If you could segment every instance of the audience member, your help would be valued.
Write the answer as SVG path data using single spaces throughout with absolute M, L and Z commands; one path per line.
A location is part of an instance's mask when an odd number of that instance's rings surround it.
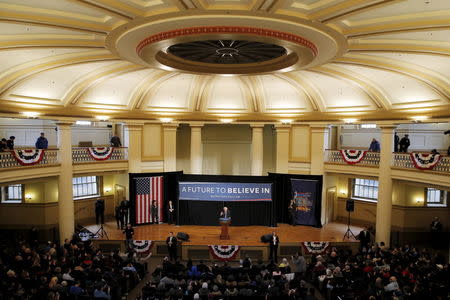
M 47 149 L 48 147 L 48 141 L 43 132 L 42 131 L 39 138 L 38 136 L 37 142 L 36 140 L 35 147 L 38 149 Z
M 110 140 L 110 143 L 112 147 L 120 147 L 122 146 L 120 138 L 117 135 L 113 135 Z
M 399 152 L 408 152 L 408 148 L 410 145 L 410 141 L 408 133 L 407 135 L 406 133 L 402 139 L 401 139 L 399 143 L 399 148 L 400 146 Z
M 380 150 L 380 143 L 374 138 L 373 138 L 368 150 L 371 151 L 375 152 L 379 152 Z
M 399 137 L 397 134 L 397 132 L 395 132 L 394 135 L 394 152 L 399 152 L 399 142 L 400 138 Z
M 4 138 L 2 138 L 0 142 L 0 152 L 2 152 L 8 149 L 7 142 L 8 141 Z
M 15 136 L 10 136 L 9 140 L 7 140 L 7 148 L 10 150 L 14 150 L 14 146 Z

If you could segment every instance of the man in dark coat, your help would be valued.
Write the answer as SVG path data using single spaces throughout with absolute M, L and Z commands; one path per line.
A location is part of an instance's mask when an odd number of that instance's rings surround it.
M 105 204 L 103 199 L 98 199 L 95 203 L 95 208 L 96 222 L 97 226 L 99 224 L 104 224 L 104 216 Z
M 399 151 L 401 152 L 405 152 L 405 154 L 408 150 L 408 148 L 410 145 L 409 135 L 407 134 L 400 140 L 399 144 L 400 148 Z
M 13 150 L 14 148 L 14 144 L 15 136 L 10 136 L 9 140 L 7 140 L 7 147 L 9 150 Z
M 371 239 L 370 233 L 367 226 L 364 226 L 363 230 L 358 234 L 358 238 L 360 241 L 360 251 L 363 251 L 363 249 L 368 250 L 368 247 L 370 243 Z
M 177 239 L 173 234 L 173 232 L 170 232 L 169 235 L 166 240 L 166 244 L 168 248 L 169 257 L 171 261 L 172 260 L 177 261 Z
M 168 204 L 168 224 L 174 224 L 174 219 L 175 209 L 171 200 L 170 200 Z
M 295 220 L 297 208 L 296 200 L 295 199 L 291 199 L 290 204 L 288 208 L 290 217 L 290 222 L 292 226 L 295 226 L 296 224 Z
M 0 152 L 5 151 L 7 148 L 7 140 L 4 138 L 2 138 L 0 142 Z
M 110 142 L 111 146 L 116 147 L 121 147 L 122 145 L 120 139 L 117 135 L 113 135 L 115 136 L 112 136 Z
M 279 243 L 279 238 L 275 231 L 274 233 L 273 231 L 269 244 L 270 246 L 270 255 L 269 260 L 273 260 L 276 264 L 277 262 L 277 255 Z
M 117 225 L 117 229 L 122 229 L 124 225 L 123 223 L 123 219 L 121 213 L 121 208 L 120 206 L 116 206 L 115 209 L 115 217 Z
M 396 132 L 394 134 L 394 152 L 398 152 L 399 150 L 399 143 L 400 139 Z
M 155 199 L 152 203 L 150 210 L 151 214 L 151 222 L 154 224 L 158 224 L 159 222 L 158 211 L 158 207 L 156 202 Z
M 35 147 L 38 149 L 47 149 L 48 147 L 48 141 L 46 137 L 45 137 L 43 132 L 42 132 L 37 140 L 35 144 Z

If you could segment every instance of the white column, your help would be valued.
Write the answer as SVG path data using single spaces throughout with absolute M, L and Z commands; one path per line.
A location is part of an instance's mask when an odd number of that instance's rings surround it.
M 290 144 L 290 139 L 289 141 L 290 133 L 290 125 L 283 125 L 275 125 L 276 135 L 276 173 L 288 173 L 289 154 Z
M 202 143 L 201 130 L 204 124 L 200 123 L 190 123 L 191 131 L 191 135 L 190 158 L 190 174 L 202 174 L 203 160 L 203 147 Z
M 392 160 L 393 138 L 395 126 L 391 125 L 381 125 L 381 148 L 380 152 L 379 175 L 378 182 L 379 180 L 378 196 L 376 218 L 376 236 L 375 238 L 376 242 L 385 242 L 386 246 L 390 244 L 391 225 L 392 205 L 392 187 L 391 164 Z
M 261 176 L 263 171 L 263 130 L 264 124 L 251 124 L 252 131 L 252 135 L 251 158 L 251 175 L 256 176 Z
M 143 123 L 130 123 L 132 122 L 126 124 L 125 128 L 127 140 L 125 145 L 127 145 L 128 149 L 128 157 L 129 173 L 137 173 L 141 172 L 142 154 L 142 139 Z
M 72 153 L 72 144 L 71 127 L 72 123 L 57 123 L 58 135 L 59 161 L 61 166 L 60 169 L 60 173 L 58 177 L 58 207 L 59 233 L 60 243 L 63 244 L 66 238 L 71 238 L 74 232 L 74 214 L 75 216 L 73 197 L 73 184 L 72 180 L 73 176 Z
M 164 155 L 164 171 L 167 172 L 176 171 L 176 144 L 178 123 L 163 123 L 164 141 L 163 151 Z
M 332 209 L 327 207 L 326 194 L 326 177 L 324 171 L 324 159 L 325 151 L 324 147 L 325 143 L 325 132 L 329 127 L 325 124 L 313 124 L 315 125 L 310 125 L 311 129 L 311 146 L 310 150 L 311 156 L 311 162 L 310 171 L 311 175 L 322 175 L 323 182 L 322 183 L 322 193 L 321 197 L 322 201 L 321 212 L 321 223 L 324 224 L 326 219 L 326 215 L 327 209 Z

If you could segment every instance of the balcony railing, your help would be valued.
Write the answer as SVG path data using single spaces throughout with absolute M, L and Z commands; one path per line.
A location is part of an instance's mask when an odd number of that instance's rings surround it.
M 22 166 L 16 159 L 12 151 L 7 151 L 3 152 L 0 152 L 0 168 L 9 168 L 22 167 Z M 39 165 L 53 165 L 58 163 L 58 150 L 45 150 L 42 160 L 34 165 L 34 166 Z
M 365 166 L 376 167 L 379 165 L 380 157 L 379 152 L 373 152 L 367 151 L 363 159 L 355 165 L 361 166 Z M 329 163 L 342 164 L 348 164 L 344 160 L 339 150 L 325 150 L 325 162 Z
M 79 163 L 93 162 L 112 161 L 116 161 L 127 160 L 128 158 L 128 148 L 120 147 L 114 147 L 113 150 L 112 154 L 105 160 L 97 160 L 95 159 L 90 155 L 87 147 L 73 147 L 72 150 L 72 160 L 74 164 Z
M 414 165 L 412 161 L 409 153 L 393 153 L 393 158 L 392 167 L 397 168 L 418 170 Z M 450 173 L 450 156 L 443 156 L 440 161 L 436 164 L 432 170 L 433 171 L 437 172 Z

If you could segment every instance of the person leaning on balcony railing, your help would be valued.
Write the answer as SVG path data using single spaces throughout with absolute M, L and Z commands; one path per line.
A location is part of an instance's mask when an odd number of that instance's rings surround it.
M 2 152 L 6 150 L 7 148 L 7 142 L 6 138 L 2 138 L 0 142 L 0 152 Z
M 7 147 L 9 150 L 13 150 L 14 148 L 14 144 L 15 136 L 10 136 L 9 140 L 7 140 Z
M 43 132 L 42 131 L 39 138 L 38 136 L 37 142 L 36 140 L 35 147 L 38 149 L 47 149 L 48 147 L 48 141 Z
M 369 147 L 369 151 L 378 152 L 380 152 L 380 144 L 374 137 Z
M 111 146 L 116 147 L 121 147 L 122 145 L 120 139 L 117 135 L 113 135 L 115 136 L 112 136 L 110 142 Z

